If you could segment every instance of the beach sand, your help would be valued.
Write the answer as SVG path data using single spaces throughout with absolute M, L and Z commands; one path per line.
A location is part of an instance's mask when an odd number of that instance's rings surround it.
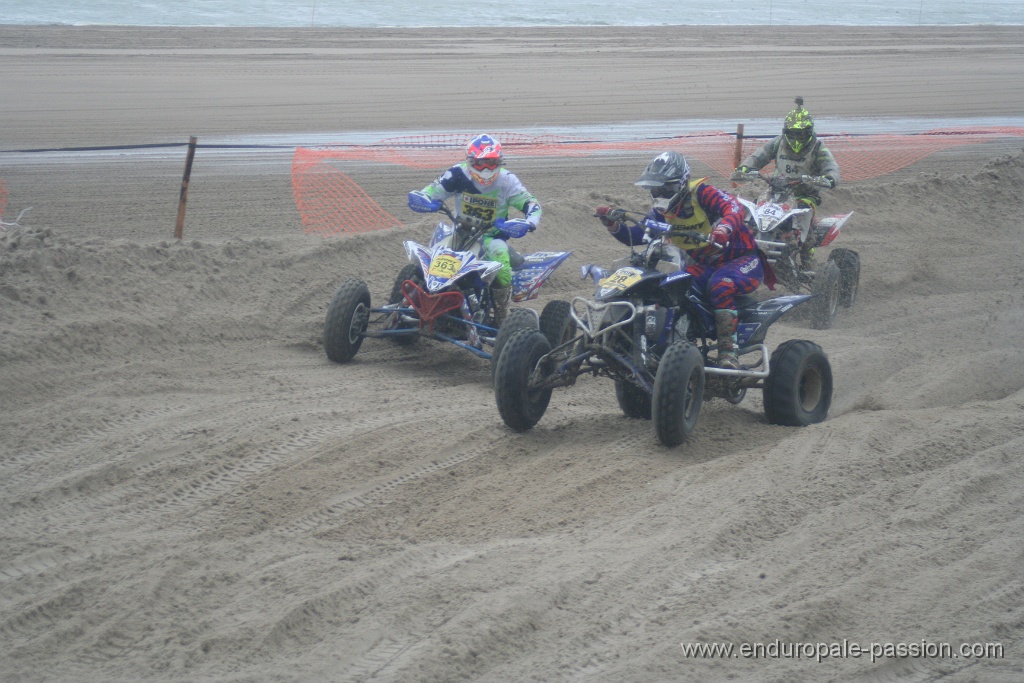
M 450 345 L 422 342 L 411 349 L 370 339 L 347 366 L 328 363 L 322 345 L 324 313 L 340 281 L 360 276 L 380 302 L 405 261 L 403 240 L 427 241 L 433 217 L 409 216 L 404 197 L 439 171 L 367 163 L 346 170 L 404 228 L 329 238 L 304 234 L 291 191 L 291 149 L 197 153 L 189 194 L 185 240 L 172 239 L 185 148 L 138 153 L 25 153 L 18 150 L 173 144 L 199 138 L 518 129 L 688 119 L 782 118 L 800 94 L 816 117 L 1018 117 L 1024 109 L 1024 27 L 870 28 L 663 27 L 492 30 L 163 29 L 0 26 L 0 177 L 7 190 L 6 222 L 30 205 L 32 210 L 0 238 L 0 681 L 1007 681 L 1024 679 L 1024 287 L 1020 225 L 1024 162 L 1021 138 L 940 152 L 892 175 L 843 184 L 825 197 L 824 213 L 855 212 L 838 243 L 862 255 L 860 299 L 826 331 L 785 317 L 770 330 L 768 344 L 804 337 L 826 349 L 836 378 L 830 419 L 804 429 L 769 425 L 756 390 L 737 406 L 709 399 L 692 439 L 674 450 L 659 446 L 650 423 L 621 415 L 609 380 L 587 378 L 553 395 L 548 412 L 532 432 L 512 433 L 496 412 L 488 363 Z M 544 223 L 519 250 L 570 249 L 575 253 L 530 307 L 591 292 L 577 277 L 582 263 L 608 264 L 624 252 L 591 217 L 596 204 L 637 202 L 635 181 L 650 153 L 508 161 L 544 205 Z M 999 643 L 1002 656 L 852 656 L 849 645 L 926 644 Z M 777 648 L 757 657 L 686 657 L 681 643 L 759 644 Z

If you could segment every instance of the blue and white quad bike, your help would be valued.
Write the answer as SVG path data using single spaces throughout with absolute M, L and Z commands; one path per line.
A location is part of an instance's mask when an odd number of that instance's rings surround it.
M 551 321 L 565 318 L 547 309 L 540 315 L 528 308 L 512 308 L 498 332 L 495 326 L 495 304 L 489 286 L 501 267 L 500 263 L 483 259 L 483 236 L 495 223 L 462 214 L 457 219 L 443 203 L 440 209 L 452 223 L 438 223 L 428 247 L 411 240 L 403 242 L 410 262 L 398 273 L 386 306 L 372 307 L 368 286 L 362 279 L 354 278 L 342 282 L 329 305 L 324 324 L 324 347 L 329 360 L 339 363 L 351 361 L 366 337 L 386 338 L 405 345 L 412 345 L 422 336 L 454 344 L 486 359 L 496 358 L 505 339 L 513 330 L 525 327 L 532 329 L 551 329 Z M 513 270 L 513 302 L 535 299 L 542 285 L 572 252 L 538 252 L 522 257 L 509 247 Z M 520 221 L 513 227 L 526 233 L 525 221 Z M 550 331 L 554 341 L 559 333 Z
M 582 278 L 592 277 L 597 288 L 593 300 L 577 297 L 564 305 L 575 327 L 571 338 L 556 345 L 538 331 L 523 329 L 511 333 L 495 366 L 495 397 L 503 422 L 515 431 L 525 431 L 537 424 L 546 410 L 554 388 L 572 386 L 581 374 L 613 378 L 618 405 L 627 417 L 652 420 L 658 439 L 668 447 L 681 444 L 695 428 L 704 396 L 719 396 L 736 405 L 742 401 L 748 388 L 762 389 L 766 419 L 773 424 L 803 426 L 824 421 L 832 399 L 833 378 L 828 358 L 819 345 L 805 340 L 787 340 L 770 353 L 764 341 L 770 325 L 786 312 L 812 298 L 809 294 L 784 296 L 760 302 L 749 295 L 738 300 L 738 354 L 742 369 L 719 369 L 710 356 L 717 333 L 713 312 L 702 291 L 692 286 L 693 277 L 681 269 L 682 255 L 666 238 L 677 236 L 705 240 L 700 233 L 681 231 L 661 222 L 644 220 L 646 248 L 641 252 L 633 250 L 628 261 L 612 271 L 593 265 L 582 266 Z

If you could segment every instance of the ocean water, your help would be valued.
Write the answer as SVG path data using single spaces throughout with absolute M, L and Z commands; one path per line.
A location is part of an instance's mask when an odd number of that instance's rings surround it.
M 0 24 L 121 25 L 148 26 L 344 27 L 547 26 L 607 25 L 612 26 L 676 25 L 870 25 L 881 26 L 990 24 L 1024 25 L 1024 0 L 704 0 L 700 2 L 655 2 L 651 0 L 560 0 L 452 0 L 430 4 L 417 0 L 0 0 Z

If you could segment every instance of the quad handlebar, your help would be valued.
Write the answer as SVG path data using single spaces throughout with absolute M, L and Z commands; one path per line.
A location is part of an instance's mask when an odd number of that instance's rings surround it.
M 737 182 L 747 182 L 755 180 L 763 181 L 773 188 L 781 188 L 803 184 L 828 189 L 832 188 L 832 182 L 826 176 L 813 176 L 804 174 L 799 176 L 772 176 L 760 171 L 749 171 L 745 172 L 735 171 L 730 176 L 730 180 Z

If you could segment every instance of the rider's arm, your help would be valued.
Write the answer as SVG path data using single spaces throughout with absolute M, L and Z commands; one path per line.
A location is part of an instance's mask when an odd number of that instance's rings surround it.
M 696 198 L 700 206 L 707 214 L 712 223 L 717 223 L 728 228 L 730 232 L 735 232 L 744 226 L 745 210 L 733 196 L 707 183 L 702 183 L 697 186 L 696 193 Z
M 821 175 L 831 180 L 833 189 L 840 183 L 840 169 L 832 153 L 822 143 L 816 152 L 814 169 L 816 175 Z
M 526 203 L 522 209 L 525 219 L 535 228 L 539 227 L 542 214 L 541 204 L 534 199 L 532 199 Z
M 775 159 L 781 140 L 781 135 L 761 147 L 744 159 L 740 166 L 745 167 L 751 170 L 759 170 Z
M 534 229 L 539 226 L 542 215 L 542 208 L 536 197 L 529 192 L 515 174 L 505 171 L 499 181 L 507 185 L 504 189 L 507 197 L 505 203 L 523 213 L 524 219 L 532 225 Z
M 534 230 L 539 226 L 542 214 L 542 208 L 539 202 L 530 194 L 524 190 L 524 192 L 514 196 L 509 200 L 509 205 L 524 213 L 524 219 L 532 225 Z
M 645 230 L 641 225 L 617 222 L 615 229 L 609 228 L 609 233 L 616 239 L 626 245 L 633 246 L 642 244 Z M 647 214 L 646 218 L 663 222 L 665 217 L 653 209 Z
M 745 210 L 733 196 L 707 183 L 702 183 L 697 187 L 696 196 L 697 200 L 701 207 L 707 214 L 712 223 L 725 228 L 729 231 L 730 237 L 727 259 L 756 250 L 756 243 L 753 234 L 745 223 Z
M 476 191 L 470 180 L 463 171 L 460 164 L 451 167 L 435 180 L 424 188 L 423 192 L 432 199 L 443 201 L 460 192 L 468 191 L 472 192 Z

